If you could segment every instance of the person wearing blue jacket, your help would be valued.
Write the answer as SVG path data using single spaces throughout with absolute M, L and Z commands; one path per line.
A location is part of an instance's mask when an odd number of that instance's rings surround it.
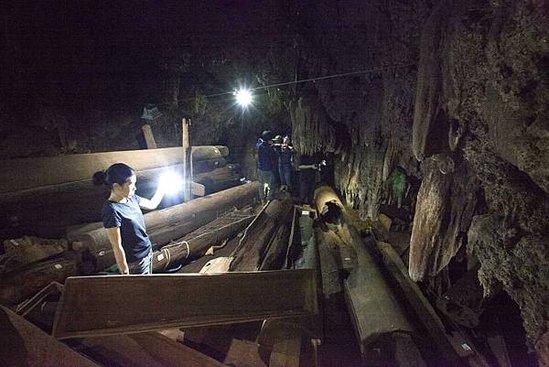
M 257 142 L 256 146 L 258 154 L 257 166 L 258 170 L 258 177 L 260 184 L 260 198 L 262 201 L 274 199 L 274 193 L 275 179 L 274 172 L 277 168 L 274 164 L 274 158 L 276 154 L 273 147 L 273 135 L 269 130 L 265 130 L 261 135 Z

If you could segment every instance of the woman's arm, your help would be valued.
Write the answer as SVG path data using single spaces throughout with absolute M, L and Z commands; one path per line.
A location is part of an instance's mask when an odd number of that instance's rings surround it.
M 122 244 L 120 229 L 119 227 L 115 227 L 111 228 L 106 228 L 108 238 L 111 244 L 113 250 L 117 265 L 121 274 L 129 274 L 129 268 L 126 259 L 125 253 Z
M 141 198 L 140 203 L 139 201 L 139 206 L 144 209 L 151 210 L 156 209 L 160 203 L 165 193 L 165 189 L 163 185 L 159 185 L 156 192 L 155 193 L 151 199 Z

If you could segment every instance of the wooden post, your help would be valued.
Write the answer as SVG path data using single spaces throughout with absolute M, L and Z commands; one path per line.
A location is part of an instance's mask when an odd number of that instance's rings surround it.
M 146 124 L 142 126 L 142 130 L 147 149 L 156 149 L 157 147 L 154 136 L 152 132 L 151 126 L 148 124 Z
M 190 180 L 191 180 L 189 167 L 190 161 L 190 144 L 189 129 L 190 121 L 183 117 L 182 122 L 182 136 L 183 158 L 183 179 L 184 183 L 183 190 L 183 197 L 184 201 L 188 201 L 191 199 L 190 188 Z

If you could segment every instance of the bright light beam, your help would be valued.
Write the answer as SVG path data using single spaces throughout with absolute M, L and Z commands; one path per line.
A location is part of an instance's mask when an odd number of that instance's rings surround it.
M 235 92 L 235 94 L 237 103 L 243 107 L 247 107 L 252 101 L 252 95 L 250 91 L 250 90 L 245 89 L 241 89 Z
M 171 196 L 176 194 L 182 190 L 184 182 L 181 176 L 173 172 L 166 172 L 160 177 L 159 181 L 159 185 L 161 185 L 167 195 Z

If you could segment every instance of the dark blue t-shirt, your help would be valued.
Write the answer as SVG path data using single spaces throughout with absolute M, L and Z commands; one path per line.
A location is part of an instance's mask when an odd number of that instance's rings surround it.
M 132 195 L 127 201 L 123 203 L 108 201 L 105 202 L 102 209 L 102 219 L 105 228 L 112 228 L 119 227 L 121 232 L 122 246 L 125 252 L 127 262 L 130 263 L 141 259 L 148 255 L 152 248 L 152 244 L 147 234 L 143 215 L 139 205 L 141 198 L 137 195 Z
M 287 146 L 282 146 L 279 155 L 279 167 L 288 168 L 292 167 L 292 156 L 293 152 L 291 148 Z

